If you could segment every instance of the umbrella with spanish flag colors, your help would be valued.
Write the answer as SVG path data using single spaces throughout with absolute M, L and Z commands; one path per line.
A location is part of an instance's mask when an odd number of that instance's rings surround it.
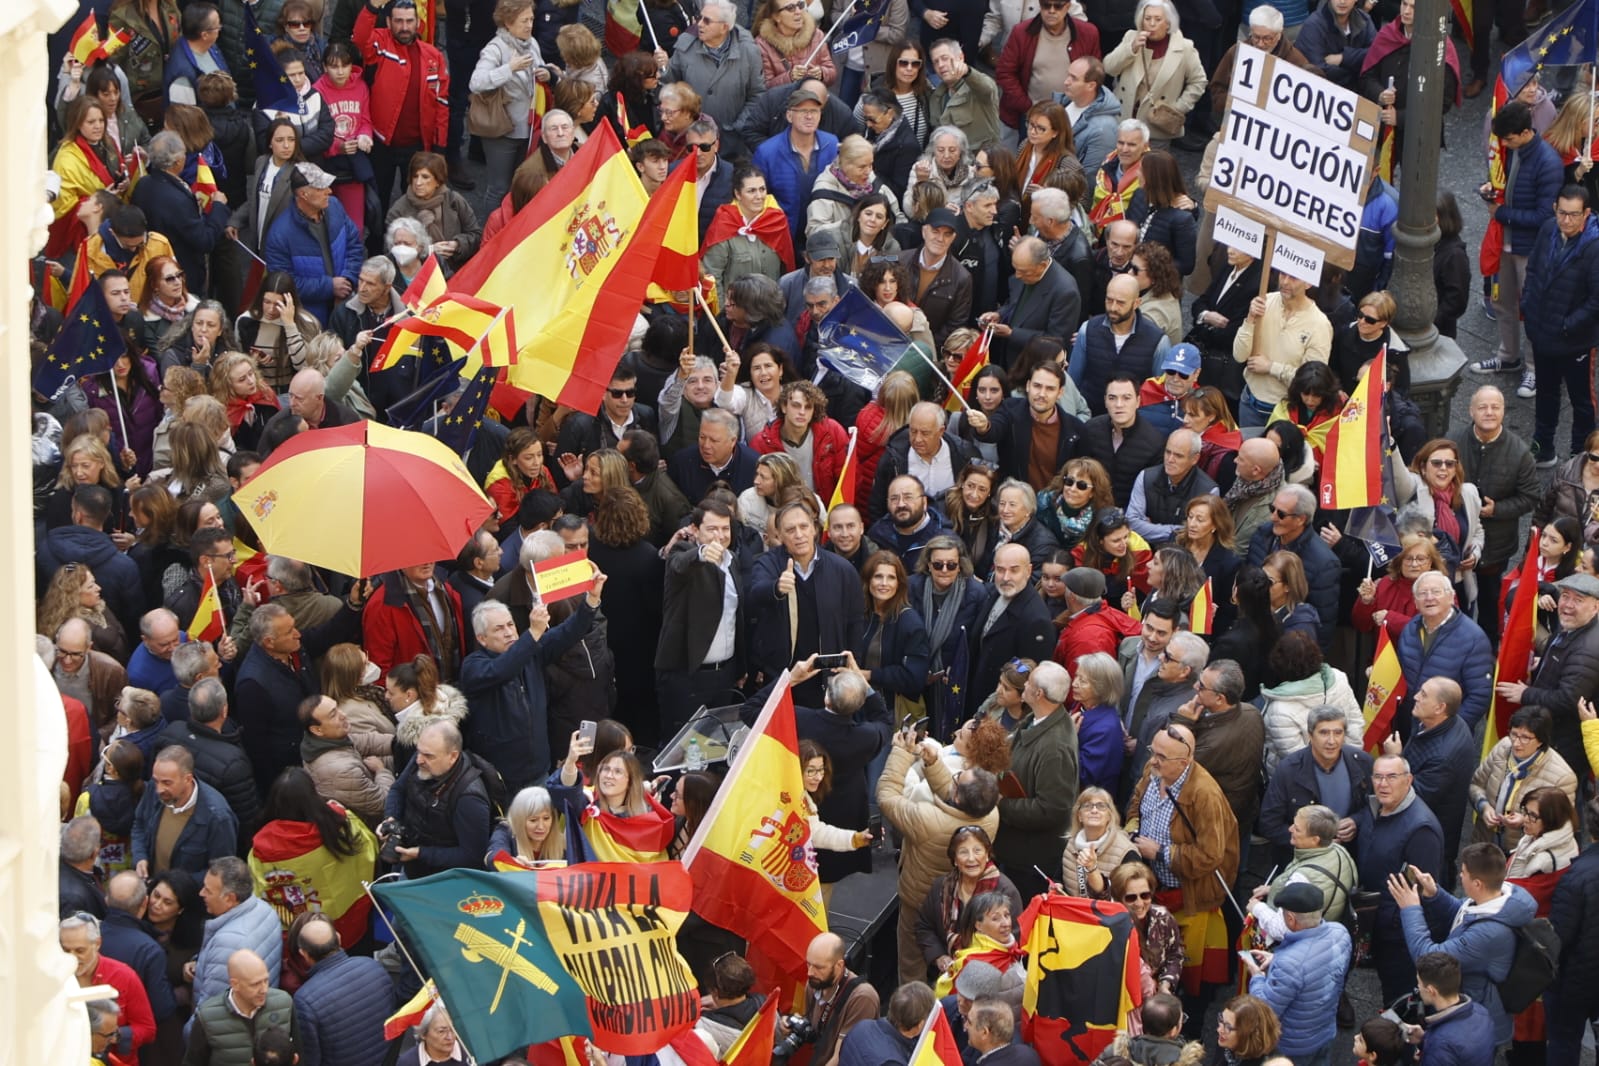
M 302 432 L 277 449 L 254 477 L 234 494 L 234 501 L 258 533 L 265 551 L 353 576 L 365 577 L 455 555 L 493 509 L 459 457 L 432 437 L 362 421 L 353 425 Z

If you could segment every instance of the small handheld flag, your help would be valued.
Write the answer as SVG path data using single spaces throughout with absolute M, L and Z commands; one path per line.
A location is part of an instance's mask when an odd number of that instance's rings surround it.
M 584 551 L 577 550 L 535 564 L 533 571 L 536 589 L 542 602 L 548 604 L 588 592 L 594 586 L 594 570 Z
M 969 347 L 951 378 L 952 389 L 944 404 L 946 411 L 953 412 L 962 410 L 966 405 L 964 396 L 978 372 L 988 365 L 990 348 L 993 333 L 991 328 L 985 328 Z
M 1217 609 L 1214 599 L 1213 582 L 1208 577 L 1204 584 L 1195 595 L 1190 605 L 1190 629 L 1195 635 L 1208 636 L 1214 634 L 1214 622 Z
M 828 505 L 829 512 L 842 504 L 855 505 L 856 489 L 855 483 L 856 477 L 855 461 L 858 432 L 857 427 L 851 426 L 849 430 L 849 443 L 845 458 L 835 487 Z
M 1392 732 L 1392 724 L 1398 705 L 1406 690 L 1406 685 L 1396 646 L 1388 635 L 1385 627 L 1379 627 L 1377 648 L 1370 674 L 1362 711 L 1366 724 L 1362 746 L 1367 752 L 1379 751 L 1383 742 Z

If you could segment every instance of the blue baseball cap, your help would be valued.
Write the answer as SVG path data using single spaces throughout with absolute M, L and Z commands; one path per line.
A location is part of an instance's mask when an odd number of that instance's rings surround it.
M 1183 342 L 1170 347 L 1162 363 L 1162 370 L 1174 370 L 1186 377 L 1201 370 L 1201 354 L 1199 349 L 1191 343 Z

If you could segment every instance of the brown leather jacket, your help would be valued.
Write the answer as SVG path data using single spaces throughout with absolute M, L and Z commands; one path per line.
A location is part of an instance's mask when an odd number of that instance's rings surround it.
M 1183 907 L 1176 913 L 1186 916 L 1218 908 L 1223 902 L 1223 881 L 1230 887 L 1236 878 L 1240 856 L 1237 822 L 1225 795 L 1210 774 L 1195 761 L 1178 800 L 1179 813 L 1175 813 L 1171 821 L 1171 864 L 1183 890 Z M 1153 761 L 1147 764 L 1129 802 L 1125 823 L 1130 833 L 1138 830 L 1141 799 L 1157 769 Z M 1222 881 L 1214 876 L 1219 869 Z

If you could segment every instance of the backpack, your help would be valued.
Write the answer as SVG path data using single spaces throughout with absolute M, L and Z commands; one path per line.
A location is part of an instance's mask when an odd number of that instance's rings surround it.
M 1535 1002 L 1555 979 L 1561 942 L 1548 918 L 1536 918 L 1522 926 L 1512 927 L 1496 918 L 1488 918 L 1513 930 L 1515 937 L 1515 948 L 1510 970 L 1496 985 L 1503 1008 L 1507 1014 L 1517 1014 Z

